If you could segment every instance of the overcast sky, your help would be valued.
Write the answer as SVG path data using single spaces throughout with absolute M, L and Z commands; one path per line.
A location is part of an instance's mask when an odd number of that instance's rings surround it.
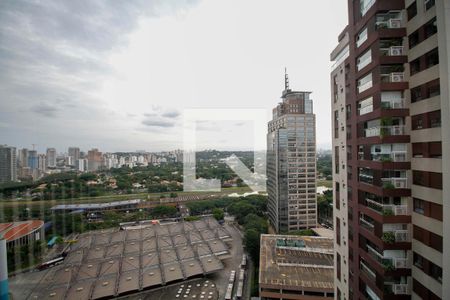
M 182 147 L 183 110 L 195 108 L 237 108 L 266 109 L 269 116 L 272 108 L 279 102 L 284 85 L 284 67 L 288 68 L 291 89 L 311 91 L 317 120 L 317 141 L 320 148 L 329 148 L 331 143 L 330 90 L 329 75 L 330 69 L 329 54 L 337 43 L 337 36 L 347 23 L 346 0 L 275 0 L 198 0 L 130 0 L 126 1 L 92 0 L 43 1 L 1 0 L 0 5 L 0 144 L 31 148 L 34 143 L 41 152 L 47 147 L 56 147 L 59 152 L 67 151 L 67 146 L 78 146 L 85 150 L 96 147 L 104 151 L 131 151 L 144 149 L 148 151 L 170 150 Z M 249 120 L 235 121 L 204 122 L 198 125 L 197 141 L 199 149 L 252 149 L 253 124 Z

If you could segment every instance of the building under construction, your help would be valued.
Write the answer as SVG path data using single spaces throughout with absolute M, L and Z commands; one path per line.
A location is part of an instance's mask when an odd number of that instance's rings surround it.
M 81 234 L 70 248 L 63 263 L 49 271 L 29 296 L 32 299 L 107 299 L 151 289 L 195 277 L 199 277 L 219 271 L 224 267 L 221 260 L 230 257 L 227 242 L 231 241 L 231 235 L 211 217 L 192 222 L 182 222 L 163 225 L 156 224 L 125 230 L 114 229 Z

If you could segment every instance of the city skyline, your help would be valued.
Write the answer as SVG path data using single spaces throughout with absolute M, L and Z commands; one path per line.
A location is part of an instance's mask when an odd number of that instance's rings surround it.
M 142 2 L 131 1 L 126 4 L 63 2 L 43 5 L 14 2 L 1 2 L 1 44 L 6 45 L 0 58 L 1 72 L 0 95 L 4 100 L 0 104 L 2 144 L 31 149 L 34 142 L 41 153 L 44 147 L 65 148 L 75 144 L 84 149 L 99 148 L 109 152 L 142 149 L 157 151 L 181 148 L 182 115 L 185 108 L 266 108 L 269 114 L 274 101 L 279 101 L 283 69 L 287 67 L 293 83 L 301 89 L 311 90 L 317 102 L 318 116 L 318 145 L 322 148 L 330 148 L 329 87 L 327 79 L 329 70 L 328 54 L 333 46 L 333 38 L 346 20 L 345 1 L 327 1 L 305 4 L 290 0 L 276 7 L 258 2 L 220 2 L 192 1 L 181 2 L 154 1 L 146 8 Z M 239 150 L 249 149 L 246 122 L 226 122 L 218 124 L 208 123 L 199 130 L 200 149 Z M 320 25 L 312 32 L 310 24 L 319 21 L 310 11 L 321 11 Z M 317 34 L 323 38 L 308 46 L 307 40 L 314 40 Z M 81 12 L 75 16 L 71 15 L 73 9 Z M 290 45 L 280 47 L 288 39 Z M 14 19 L 15 27 L 8 25 Z M 22 49 L 34 49 L 27 53 Z

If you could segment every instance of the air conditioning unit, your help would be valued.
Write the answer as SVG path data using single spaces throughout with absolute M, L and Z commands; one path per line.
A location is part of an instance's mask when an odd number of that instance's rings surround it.
M 393 56 L 398 56 L 403 55 L 403 47 L 401 46 L 394 46 L 390 47 L 390 55 Z
M 391 82 L 403 82 L 404 80 L 404 74 L 402 73 L 392 73 L 391 76 Z
M 401 19 L 390 19 L 389 22 L 389 28 L 401 28 Z

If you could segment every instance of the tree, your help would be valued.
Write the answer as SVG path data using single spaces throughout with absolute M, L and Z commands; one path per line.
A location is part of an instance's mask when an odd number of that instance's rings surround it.
M 159 205 L 155 207 L 154 207 L 151 213 L 152 217 L 155 218 L 168 217 L 172 217 L 176 215 L 177 214 L 177 210 L 176 208 L 172 206 Z
M 258 231 L 254 229 L 249 229 L 245 231 L 244 239 L 246 248 L 252 259 L 255 263 L 257 265 L 258 265 L 259 257 L 260 239 L 260 235 Z
M 223 220 L 224 218 L 224 211 L 222 209 L 218 208 L 214 208 L 213 211 L 213 215 L 216 220 Z

